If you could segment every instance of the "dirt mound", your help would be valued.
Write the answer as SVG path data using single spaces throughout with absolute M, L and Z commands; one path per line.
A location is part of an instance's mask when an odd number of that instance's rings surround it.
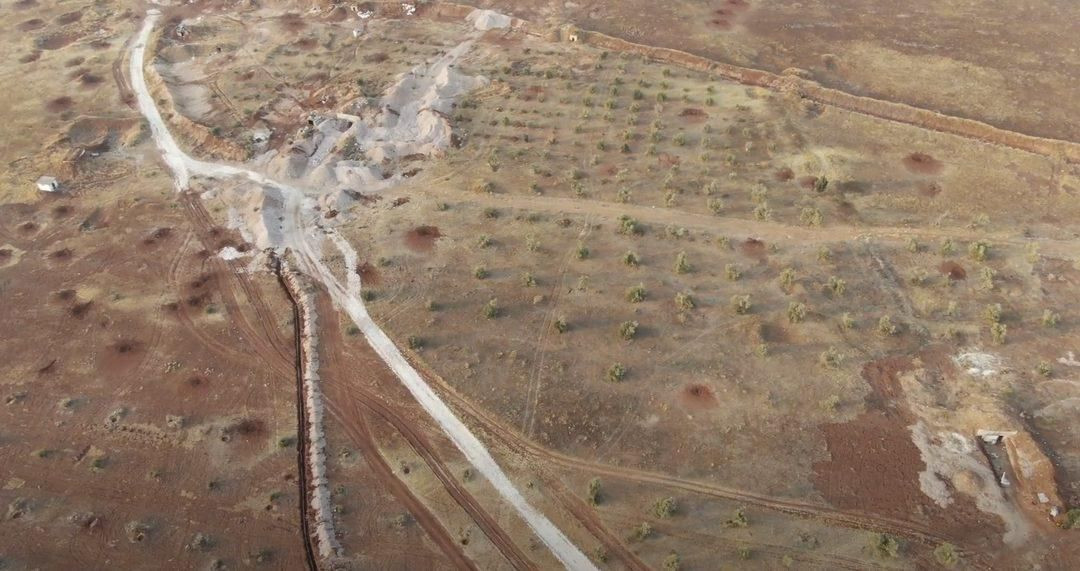
M 942 162 L 927 154 L 919 152 L 914 152 L 903 159 L 904 166 L 910 171 L 921 174 L 936 174 L 940 173 L 944 166 Z
M 378 285 L 381 280 L 380 272 L 369 262 L 365 262 L 357 266 L 356 272 L 360 276 L 362 284 L 374 285 Z
M 20 57 L 18 61 L 21 63 L 30 63 L 38 60 L 41 55 L 41 51 L 35 50 L 25 55 Z
M 966 279 L 966 271 L 958 262 L 952 261 L 944 261 L 939 266 L 939 270 L 942 274 L 947 276 L 951 280 L 962 280 Z
M 799 178 L 798 182 L 801 188 L 808 190 L 813 190 L 817 182 L 818 177 L 813 176 L 805 176 Z
M 81 65 L 85 62 L 85 58 L 81 56 L 76 56 L 65 61 L 64 64 L 65 67 L 76 67 Z
M 92 300 L 88 300 L 88 301 L 77 303 L 73 305 L 69 311 L 70 315 L 73 317 L 81 319 L 88 313 L 92 305 Z
M 73 250 L 69 248 L 62 248 L 52 252 L 47 256 L 51 259 L 56 260 L 67 260 L 71 258 L 73 254 Z
M 682 405 L 690 409 L 708 409 L 716 407 L 718 404 L 717 398 L 711 388 L 703 384 L 691 384 L 683 387 L 679 392 L 679 400 Z
M 436 241 L 441 235 L 439 229 L 434 226 L 423 225 L 412 229 L 406 233 L 405 240 L 405 245 L 410 249 L 417 252 L 427 252 L 432 250 Z
M 45 106 L 46 110 L 53 113 L 58 113 L 66 110 L 72 107 L 75 101 L 71 97 L 65 96 L 61 96 L 48 101 Z
M 761 240 L 754 238 L 748 238 L 739 245 L 739 252 L 746 256 L 763 262 L 767 257 L 767 249 L 765 243 Z

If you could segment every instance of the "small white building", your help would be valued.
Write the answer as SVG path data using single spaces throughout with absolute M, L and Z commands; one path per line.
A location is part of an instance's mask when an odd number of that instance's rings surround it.
M 59 183 L 55 177 L 49 176 L 42 176 L 37 180 L 36 184 L 39 191 L 46 192 L 55 192 L 59 191 Z

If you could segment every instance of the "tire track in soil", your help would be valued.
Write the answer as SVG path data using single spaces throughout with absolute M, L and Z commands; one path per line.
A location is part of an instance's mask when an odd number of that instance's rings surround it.
M 706 496 L 743 503 L 802 518 L 815 519 L 824 523 L 841 527 L 888 533 L 932 547 L 948 542 L 957 546 L 957 551 L 972 568 L 987 569 L 993 568 L 984 556 L 964 547 L 964 541 L 940 535 L 932 528 L 914 522 L 850 510 L 845 510 L 791 500 L 780 499 L 736 489 L 649 471 L 602 464 L 569 456 L 543 447 L 527 439 L 466 399 L 423 363 L 412 363 L 446 399 L 463 417 L 471 420 L 488 435 L 499 440 L 508 448 L 522 455 L 574 470 L 666 487 Z
M 351 383 L 347 393 L 354 401 L 351 406 L 332 397 L 327 389 L 327 407 L 342 424 L 348 428 L 354 422 L 364 424 L 353 431 L 363 438 L 365 430 L 381 462 L 385 462 L 371 434 L 366 418 L 371 414 L 376 415 L 395 429 L 422 459 L 457 504 L 465 511 L 478 527 L 515 569 L 537 569 L 536 565 L 521 551 L 509 536 L 494 519 L 460 483 L 435 452 L 434 447 L 413 422 L 394 411 L 378 395 L 366 388 Z M 323 327 L 321 341 L 325 349 L 327 364 L 339 366 L 346 361 L 341 354 L 344 347 L 338 315 L 325 292 L 320 290 L 317 295 L 318 314 L 333 317 L 333 326 Z M 390 477 L 403 486 L 407 486 L 396 477 L 390 468 Z M 345 388 L 344 370 L 337 381 Z M 367 415 L 361 408 L 367 409 Z
M 241 269 L 236 264 L 226 261 L 211 253 L 211 264 L 215 265 L 232 282 L 242 290 L 259 318 L 261 334 L 251 323 L 243 311 L 234 293 L 234 286 L 226 282 L 219 290 L 227 312 L 235 317 L 234 322 L 252 345 L 254 350 L 265 360 L 266 365 L 282 376 L 288 377 L 293 375 L 292 366 L 293 358 L 283 346 L 283 341 L 276 331 L 271 330 L 269 324 L 275 322 L 260 293 L 257 292 Z M 216 245 L 209 234 L 211 230 L 216 227 L 203 207 L 197 194 L 185 191 L 180 197 L 186 213 L 194 226 L 197 236 L 205 249 L 211 252 L 216 252 Z

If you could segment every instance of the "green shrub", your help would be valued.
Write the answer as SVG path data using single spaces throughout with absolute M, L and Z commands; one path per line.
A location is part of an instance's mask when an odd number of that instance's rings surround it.
M 678 507 L 676 501 L 673 497 L 665 497 L 658 500 L 654 503 L 653 510 L 654 515 L 659 518 L 666 518 L 670 517 L 676 513 Z
M 489 319 L 497 318 L 500 314 L 500 309 L 498 305 L 497 299 L 492 299 L 484 306 L 483 311 L 483 316 Z
M 626 293 L 626 299 L 632 303 L 639 303 L 645 300 L 647 295 L 644 285 L 640 283 L 629 288 Z
M 601 500 L 600 494 L 601 488 L 601 481 L 597 476 L 590 480 L 588 485 L 587 498 L 590 504 L 595 506 L 599 504 Z
M 565 333 L 568 329 L 568 324 L 565 316 L 559 316 L 554 320 L 553 325 L 554 329 L 559 333 Z
M 885 335 L 895 335 L 898 331 L 898 327 L 892 323 L 891 316 L 885 315 L 879 319 L 877 329 L 880 334 Z
M 725 277 L 730 281 L 737 281 L 741 276 L 741 272 L 737 265 L 733 264 L 725 264 Z
M 627 369 L 620 363 L 614 363 L 606 370 L 606 379 L 610 382 L 619 382 L 623 380 L 627 373 Z
M 481 280 L 487 278 L 490 274 L 486 267 L 482 265 L 479 265 L 474 268 L 473 273 L 474 277 Z
M 983 262 L 989 257 L 990 245 L 984 241 L 976 241 L 969 245 L 968 250 L 970 256 L 974 261 Z
M 635 267 L 640 265 L 640 259 L 636 253 L 632 251 L 627 251 L 622 258 L 623 263 L 628 266 Z
M 807 313 L 807 309 L 806 305 L 800 302 L 791 301 L 788 306 L 787 315 L 790 323 L 801 323 L 805 318 Z
M 990 329 L 991 337 L 996 344 L 1002 345 L 1006 343 L 1007 329 L 1007 325 L 1003 323 L 998 322 L 991 324 Z
M 882 533 L 878 533 L 873 535 L 873 545 L 876 553 L 882 557 L 895 558 L 899 556 L 900 545 L 898 540 L 894 537 L 888 534 Z
M 691 265 L 688 261 L 687 256 L 685 251 L 682 251 L 677 254 L 674 266 L 674 271 L 678 274 L 683 274 L 688 273 L 692 269 Z
M 680 310 L 689 311 L 695 307 L 695 303 L 692 296 L 689 292 L 680 292 L 675 295 L 675 304 Z
M 618 232 L 625 235 L 638 235 L 642 233 L 642 230 L 637 221 L 633 218 L 627 215 L 621 215 L 618 219 Z
M 748 314 L 752 308 L 751 295 L 734 295 L 731 299 L 730 303 L 736 314 Z
M 947 568 L 955 567 L 959 562 L 959 556 L 954 545 L 950 543 L 943 543 L 934 549 L 933 553 L 936 560 L 939 564 Z
M 625 321 L 619 325 L 619 336 L 625 340 L 632 340 L 635 336 L 639 325 L 637 321 Z
M 833 295 L 838 297 L 843 295 L 846 290 L 846 281 L 835 276 L 830 276 L 828 283 L 828 288 L 833 294 Z

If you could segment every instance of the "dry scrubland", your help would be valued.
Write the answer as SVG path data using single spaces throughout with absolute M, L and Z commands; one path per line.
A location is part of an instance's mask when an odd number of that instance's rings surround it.
M 520 489 L 598 563 L 615 568 L 931 567 L 952 562 L 946 546 L 954 543 L 963 565 L 1065 566 L 1076 550 L 1031 499 L 1038 490 L 1080 505 L 1080 456 L 1074 423 L 1077 328 L 1076 167 L 1061 161 L 861 116 L 626 54 L 501 29 L 482 36 L 460 68 L 492 80 L 454 110 L 455 145 L 438 159 L 402 158 L 406 182 L 382 195 L 356 192 L 339 228 L 361 255 L 365 302 L 377 320 L 501 459 Z M 48 98 L 22 90 L 5 91 L 12 144 L 3 149 L 0 288 L 19 309 L 4 321 L 2 462 L 14 468 L 0 482 L 7 517 L 0 526 L 0 558 L 47 567 L 78 558 L 136 567 L 175 555 L 168 565 L 300 566 L 292 316 L 287 299 L 257 257 L 225 262 L 214 254 L 225 246 L 250 249 L 228 225 L 225 202 L 175 194 L 124 88 L 122 48 L 143 10 L 24 3 L 0 39 L 7 78 L 51 86 Z M 310 16 L 266 10 L 237 17 L 190 6 L 167 11 L 153 66 L 164 83 L 155 95 L 180 139 L 197 155 L 243 161 L 309 141 L 308 112 L 352 111 L 357 98 L 375 98 L 404 71 L 455 46 L 465 31 L 456 19 L 377 17 L 354 39 L 355 18 L 339 9 Z M 552 557 L 493 494 L 322 295 L 320 349 L 328 403 L 329 480 L 347 565 L 406 567 L 553 565 Z M 999 448 L 957 453 L 953 432 L 971 441 L 978 429 L 1019 431 L 1020 451 L 1046 454 L 1057 470 L 1017 476 Z M 45 171 L 71 181 L 67 197 L 38 198 L 28 183 Z M 363 151 L 343 142 L 333 153 L 363 161 Z M 1001 489 L 993 482 L 1002 472 L 1022 485 Z M 72 546 L 67 553 L 39 548 L 61 539 Z M 254 144 L 251 132 L 266 127 L 271 139 Z

